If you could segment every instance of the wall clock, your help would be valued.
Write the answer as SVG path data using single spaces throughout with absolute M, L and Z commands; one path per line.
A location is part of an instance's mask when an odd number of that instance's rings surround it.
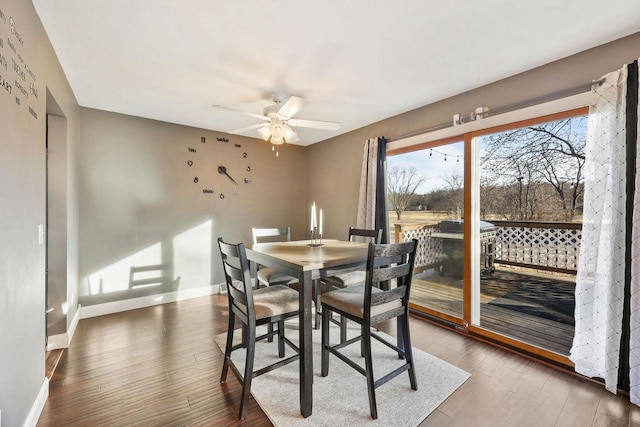
M 193 144 L 188 147 L 188 158 L 186 162 L 192 184 L 204 194 L 222 200 L 237 196 L 246 190 L 248 185 L 252 183 L 252 167 L 250 162 L 251 158 L 246 148 L 237 143 L 231 143 L 226 137 L 218 137 L 213 140 L 209 140 L 201 136 L 199 144 Z

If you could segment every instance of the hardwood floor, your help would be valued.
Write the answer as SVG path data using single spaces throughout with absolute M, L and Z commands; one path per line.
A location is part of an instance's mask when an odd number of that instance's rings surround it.
M 46 378 L 51 379 L 54 373 L 58 363 L 64 351 L 63 349 L 58 349 L 54 350 L 48 351 L 47 350 L 45 358 L 45 374 Z
M 226 295 L 215 295 L 80 321 L 70 348 L 63 353 L 50 384 L 50 394 L 39 421 L 38 426 L 114 425 L 265 426 L 271 426 L 270 422 L 253 399 L 246 420 L 236 420 L 240 395 L 239 383 L 232 377 L 224 386 L 219 383 L 222 355 L 212 337 L 225 331 L 227 315 Z M 471 373 L 472 377 L 427 418 L 420 426 L 640 426 L 640 408 L 630 404 L 627 398 L 610 394 L 599 385 L 561 372 L 515 354 L 510 353 L 417 318 L 411 318 L 413 345 Z M 395 327 L 388 327 L 386 332 L 392 333 Z

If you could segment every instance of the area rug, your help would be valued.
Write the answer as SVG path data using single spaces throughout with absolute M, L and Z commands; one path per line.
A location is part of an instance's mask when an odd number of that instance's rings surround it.
M 295 362 L 253 379 L 251 392 L 257 402 L 274 425 L 279 427 L 300 426 L 416 426 L 423 420 L 469 378 L 470 374 L 429 354 L 414 348 L 414 356 L 418 386 L 418 391 L 411 390 L 408 374 L 402 374 L 376 389 L 378 420 L 373 420 L 370 416 L 367 390 L 365 377 L 360 374 L 331 354 L 328 377 L 320 377 L 320 330 L 313 330 L 314 358 L 313 413 L 306 419 L 301 416 L 299 410 L 299 363 Z M 374 378 L 378 378 L 403 363 L 391 349 L 373 339 L 374 365 Z M 277 360 L 277 343 L 264 340 L 256 345 L 255 369 L 265 366 Z M 356 343 L 343 350 L 363 366 L 363 359 L 360 355 L 360 345 Z M 297 324 L 287 322 L 286 336 L 297 343 L 298 339 Z M 238 367 L 243 367 L 245 352 L 238 349 L 231 357 Z M 332 325 L 331 344 L 339 340 L 339 328 Z M 215 336 L 215 340 L 222 351 L 225 344 L 226 334 Z M 229 371 L 228 381 L 236 381 L 235 376 Z M 349 329 L 349 336 L 355 336 L 357 329 Z M 239 338 L 240 331 L 236 331 L 233 338 Z M 287 356 L 293 351 L 287 347 Z

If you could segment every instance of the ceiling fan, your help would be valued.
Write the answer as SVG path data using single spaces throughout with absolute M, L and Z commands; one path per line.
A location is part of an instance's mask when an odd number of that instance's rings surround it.
M 335 122 L 299 119 L 291 118 L 304 106 L 304 99 L 296 96 L 287 97 L 280 93 L 273 93 L 273 100 L 274 104 L 265 107 L 262 115 L 243 111 L 230 108 L 219 105 L 213 105 L 213 107 L 246 115 L 262 120 L 264 122 L 253 125 L 232 131 L 231 134 L 240 134 L 250 130 L 256 129 L 259 136 L 264 140 L 272 143 L 272 148 L 275 152 L 276 147 L 286 142 L 289 143 L 298 141 L 299 139 L 292 127 L 302 127 L 329 130 L 338 130 L 340 127 L 340 123 Z

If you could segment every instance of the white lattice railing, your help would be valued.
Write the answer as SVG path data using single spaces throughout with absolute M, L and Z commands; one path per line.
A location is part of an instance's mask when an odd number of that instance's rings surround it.
M 581 234 L 581 223 L 554 223 L 493 221 L 497 227 L 496 240 L 496 262 L 539 267 L 546 269 L 570 272 L 577 272 Z
M 574 223 L 491 221 L 497 227 L 494 239 L 494 262 L 570 273 L 575 273 L 577 269 L 581 236 L 581 224 Z M 439 231 L 439 224 L 417 224 L 405 225 L 395 224 L 395 235 L 396 241 L 408 241 L 414 238 L 418 239 L 419 243 L 416 258 L 416 268 L 420 271 L 438 266 L 442 259 L 443 248 L 441 239 L 431 237 L 432 233 Z
M 414 268 L 419 271 L 428 269 L 437 266 L 441 259 L 441 255 L 443 251 L 442 240 L 431 238 L 431 234 L 439 230 L 439 224 L 430 225 L 422 224 L 403 225 L 395 224 L 395 234 L 396 242 L 401 241 L 409 241 L 415 238 L 418 242 L 415 264 Z

